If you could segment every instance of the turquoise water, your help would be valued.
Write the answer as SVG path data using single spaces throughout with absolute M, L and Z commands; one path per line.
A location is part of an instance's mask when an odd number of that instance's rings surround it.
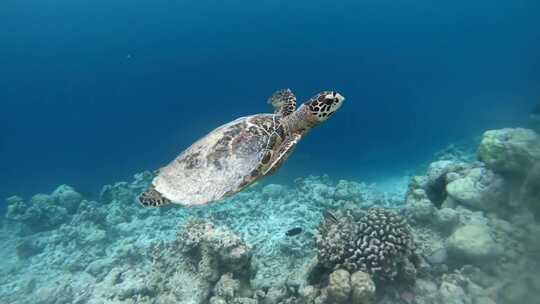
M 539 261 L 540 148 L 538 107 L 540 96 L 540 7 L 539 1 L 454 1 L 446 4 L 429 1 L 235 1 L 125 1 L 5 0 L 0 3 L 0 118 L 0 198 L 0 303 L 52 303 L 320 304 L 535 303 L 540 293 Z M 224 201 L 192 208 L 172 204 L 159 209 L 142 207 L 136 197 L 152 184 L 153 173 L 210 131 L 241 116 L 274 112 L 266 100 L 274 91 L 289 87 L 296 95 L 299 105 L 323 90 L 334 90 L 347 97 L 339 111 L 304 137 L 279 171 Z
M 303 175 L 328 173 L 335 177 L 375 178 L 382 171 L 389 174 L 423 161 L 450 142 L 480 134 L 485 129 L 525 124 L 527 115 L 540 96 L 539 29 L 540 11 L 537 1 L 460 1 L 436 5 L 429 1 L 351 1 L 306 3 L 280 1 L 230 2 L 226 5 L 216 1 L 84 1 L 7 1 L 1 3 L 0 24 L 4 30 L 0 41 L 1 87 L 0 98 L 3 108 L 1 147 L 4 156 L 1 195 L 32 194 L 37 191 L 49 191 L 60 183 L 70 182 L 89 193 L 96 193 L 102 184 L 128 178 L 136 172 L 160 167 L 195 140 L 219 125 L 244 115 L 272 112 L 265 100 L 277 89 L 291 87 L 301 103 L 322 90 L 336 89 L 348 99 L 339 114 L 305 138 L 281 174 L 288 181 Z

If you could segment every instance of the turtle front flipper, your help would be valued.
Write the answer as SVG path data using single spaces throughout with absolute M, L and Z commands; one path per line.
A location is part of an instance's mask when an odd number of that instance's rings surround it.
M 148 189 L 148 190 L 142 193 L 138 198 L 139 201 L 143 206 L 148 207 L 161 207 L 167 205 L 171 203 L 171 201 L 167 199 L 152 186 Z
M 292 134 L 291 136 L 282 142 L 279 148 L 270 161 L 268 166 L 264 172 L 263 171 L 264 175 L 270 175 L 277 171 L 285 161 L 292 152 L 297 144 L 303 136 L 300 134 Z
M 277 91 L 268 99 L 268 103 L 272 104 L 275 110 L 275 113 L 283 116 L 287 116 L 296 110 L 296 98 L 290 89 L 282 89 Z

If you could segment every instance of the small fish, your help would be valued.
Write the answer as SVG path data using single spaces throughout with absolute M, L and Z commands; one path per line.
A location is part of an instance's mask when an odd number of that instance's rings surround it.
M 291 229 L 286 232 L 286 236 L 294 236 L 299 234 L 304 230 L 300 227 L 296 227 Z

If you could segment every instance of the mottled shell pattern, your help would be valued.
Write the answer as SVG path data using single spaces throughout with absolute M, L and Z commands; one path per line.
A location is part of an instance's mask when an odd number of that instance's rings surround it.
M 194 144 L 186 150 L 167 166 L 160 170 L 153 182 L 154 188 L 168 199 L 174 202 L 189 202 L 189 205 L 197 205 L 220 199 L 236 192 L 237 189 L 242 189 L 250 184 L 261 174 L 272 157 L 274 149 L 282 143 L 285 134 L 279 132 L 279 123 L 275 114 L 261 114 L 240 118 L 218 128 Z

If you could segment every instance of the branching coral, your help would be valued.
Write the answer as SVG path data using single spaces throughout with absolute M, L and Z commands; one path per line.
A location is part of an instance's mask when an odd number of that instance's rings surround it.
M 335 269 L 344 268 L 351 272 L 360 271 L 367 272 L 378 278 L 385 279 L 392 279 L 398 274 L 399 268 L 412 253 L 414 246 L 412 235 L 405 219 L 387 210 L 379 208 L 372 208 L 365 215 L 355 216 L 350 213 L 337 218 L 327 217 L 319 228 L 319 233 L 316 240 L 319 262 L 328 268 Z

